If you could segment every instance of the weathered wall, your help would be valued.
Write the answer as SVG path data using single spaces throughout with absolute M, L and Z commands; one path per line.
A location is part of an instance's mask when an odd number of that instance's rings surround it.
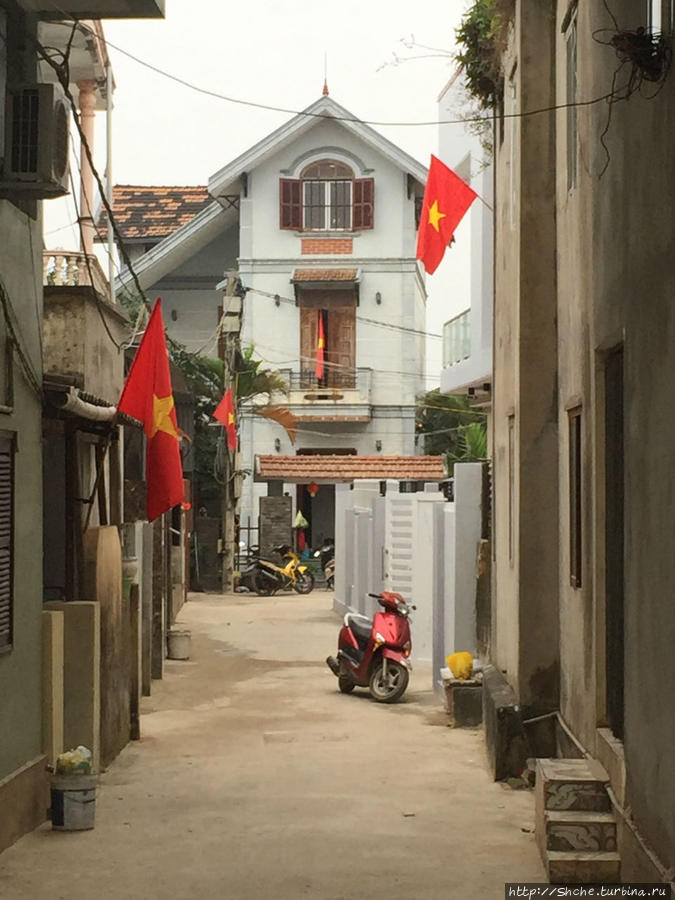
M 281 496 L 283 497 L 261 497 L 259 511 L 259 544 L 261 556 L 277 561 L 277 555 L 272 553 L 272 547 L 285 543 L 292 543 L 291 522 L 292 504 L 291 497 Z
M 23 829 L 35 827 L 44 816 L 44 807 L 36 818 L 32 790 L 39 767 L 33 763 L 38 757 L 43 759 L 39 777 L 45 779 L 44 760 L 42 756 L 42 570 L 40 562 L 42 555 L 41 397 L 31 388 L 15 353 L 13 367 L 14 399 L 8 398 L 4 364 L 0 373 L 0 404 L 11 407 L 0 413 L 0 429 L 16 434 L 13 592 L 14 601 L 12 650 L 0 654 L 0 807 L 3 811 L 0 845 L 19 836 Z M 13 309 L 14 321 L 20 323 L 22 348 L 39 384 L 41 378 L 40 333 L 42 310 L 41 215 L 36 208 L 34 219 L 4 199 L 0 201 L 0 280 Z M 0 314 L 0 343 L 3 361 L 7 332 L 4 315 Z M 13 782 L 14 772 L 31 788 L 26 790 Z
M 675 582 L 675 556 L 667 547 L 675 526 L 673 459 L 675 423 L 666 410 L 675 384 L 675 269 L 672 265 L 675 227 L 668 201 L 675 191 L 675 158 L 672 152 L 672 136 L 675 131 L 675 82 L 671 73 L 662 91 L 651 100 L 637 94 L 630 102 L 616 104 L 606 140 L 610 161 L 601 181 L 593 182 L 593 266 L 587 288 L 595 300 L 593 323 L 595 348 L 607 347 L 621 339 L 622 323 L 625 352 L 625 588 L 625 753 L 627 777 L 627 800 L 637 827 L 666 867 L 675 867 L 675 705 L 672 694 L 675 683 L 675 605 L 672 601 Z M 592 48 L 588 39 L 588 55 L 592 62 L 591 94 L 607 84 L 617 62 L 609 48 Z M 593 174 L 607 159 L 595 136 L 606 118 L 599 109 L 589 116 L 586 138 Z M 620 23 L 635 20 L 634 4 L 621 0 L 612 6 Z M 595 0 L 589 28 L 608 26 L 601 1 Z
M 498 236 L 496 247 L 494 456 L 495 464 L 495 574 L 494 659 L 506 674 L 527 714 L 553 709 L 558 705 L 557 419 L 555 213 L 554 172 L 554 117 L 551 113 L 506 120 L 503 139 L 497 125 L 496 194 L 498 206 Z M 505 113 L 511 116 L 528 110 L 549 108 L 553 102 L 553 74 L 547 63 L 552 56 L 555 26 L 553 4 L 521 4 L 517 6 L 516 26 L 506 58 Z

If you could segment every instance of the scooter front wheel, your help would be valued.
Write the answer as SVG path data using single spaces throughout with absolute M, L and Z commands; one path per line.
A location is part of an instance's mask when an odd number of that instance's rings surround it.
M 313 574 L 308 571 L 303 573 L 299 571 L 296 575 L 296 580 L 293 586 L 294 590 L 299 594 L 308 594 L 313 590 L 315 582 Z
M 374 667 L 369 680 L 369 690 L 371 695 L 376 702 L 387 703 L 393 703 L 399 700 L 404 694 L 409 682 L 409 673 L 406 667 L 391 659 L 386 659 L 386 675 L 385 673 L 384 660 L 380 659 Z

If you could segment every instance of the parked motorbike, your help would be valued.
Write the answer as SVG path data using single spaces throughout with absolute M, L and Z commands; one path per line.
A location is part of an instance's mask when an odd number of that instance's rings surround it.
M 256 546 L 247 548 L 244 544 L 240 544 L 240 574 L 236 590 L 245 590 L 256 593 L 256 577 L 259 566 L 259 548 Z
M 286 543 L 273 548 L 273 552 L 278 553 L 282 560 L 289 560 L 283 567 L 271 561 L 260 558 L 254 561 L 255 570 L 252 577 L 255 591 L 262 596 L 268 596 L 284 589 L 292 589 L 301 594 L 307 594 L 313 590 L 315 581 L 313 575 L 307 566 L 301 563 L 298 554 Z
M 314 551 L 313 556 L 319 559 L 322 571 L 324 575 L 327 590 L 334 590 L 335 558 L 335 544 L 333 538 L 326 538 L 321 546 Z
M 406 691 L 412 667 L 409 658 L 411 651 L 411 637 L 408 614 L 417 607 L 407 605 L 400 594 L 392 592 L 383 592 L 379 594 L 369 594 L 384 608 L 384 612 L 376 612 L 373 618 L 351 613 L 345 615 L 344 624 L 339 634 L 337 657 L 329 656 L 326 661 L 332 672 L 337 676 L 339 689 L 343 693 L 351 693 L 356 686 L 368 688 L 372 698 L 377 702 L 390 703 L 398 701 Z

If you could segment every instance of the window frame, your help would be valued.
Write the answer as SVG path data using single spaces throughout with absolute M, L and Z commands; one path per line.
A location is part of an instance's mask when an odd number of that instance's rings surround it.
M 14 648 L 14 569 L 15 519 L 16 469 L 15 460 L 17 448 L 17 433 L 0 429 L 0 456 L 7 455 L 9 459 L 9 533 L 6 546 L 0 545 L 0 553 L 6 549 L 8 553 L 8 590 L 9 594 L 7 603 L 8 613 L 8 621 L 6 632 L 0 631 L 0 655 L 11 652 Z M 0 579 L 2 576 L 2 564 L 0 560 Z M 4 489 L 4 485 L 0 484 L 0 491 Z M 0 518 L 3 512 L 0 508 Z
M 280 216 L 280 229 L 312 234 L 349 233 L 374 229 L 374 177 L 356 178 L 350 165 L 335 159 L 323 158 L 307 163 L 297 178 L 281 178 L 279 190 Z M 343 174 L 327 178 L 305 174 L 325 163 L 336 165 L 342 169 Z M 315 225 L 310 219 L 308 211 L 321 211 Z M 320 186 L 319 197 L 308 199 L 308 192 Z M 347 202 L 339 200 L 340 187 L 348 193 Z M 344 217 L 344 224 L 338 224 L 340 217 Z M 335 191 L 336 197 L 331 196 Z
M 579 146 L 578 123 L 578 112 L 576 108 L 578 83 L 578 30 L 577 7 L 575 6 L 571 11 L 564 33 L 565 42 L 566 78 L 565 84 L 566 122 L 566 148 L 567 190 L 569 194 L 575 190 L 578 184 L 578 150 Z
M 569 562 L 570 584 L 574 589 L 580 589 L 583 585 L 583 430 L 582 407 L 577 406 L 568 410 L 568 475 L 569 523 Z

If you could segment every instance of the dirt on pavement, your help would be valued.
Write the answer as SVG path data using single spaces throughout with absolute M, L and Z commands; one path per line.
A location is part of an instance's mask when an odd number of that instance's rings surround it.
M 307 897 L 328 900 L 446 900 L 461 896 L 501 900 L 507 881 L 545 881 L 533 834 L 533 795 L 490 781 L 481 730 L 449 729 L 440 698 L 431 691 L 431 670 L 416 668 L 405 701 L 391 706 L 374 703 L 365 691 L 343 696 L 324 661 L 335 649 L 339 624 L 329 594 L 318 589 L 307 596 L 191 595 L 178 620 L 193 633 L 190 661 L 167 661 L 165 677 L 144 701 L 140 741 L 131 743 L 100 778 L 94 831 L 58 833 L 47 823 L 0 855 L 0 899 L 5 900 L 216 900 L 294 900 Z

